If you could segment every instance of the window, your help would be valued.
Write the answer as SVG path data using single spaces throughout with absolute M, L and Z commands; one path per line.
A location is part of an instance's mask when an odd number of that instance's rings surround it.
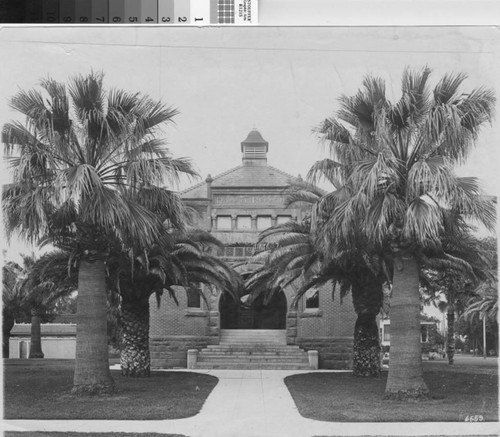
M 280 225 L 288 222 L 292 220 L 292 216 L 277 216 L 277 225 Z
M 311 288 L 306 292 L 305 297 L 306 299 L 305 304 L 305 308 L 308 309 L 318 309 L 319 307 L 319 290 L 316 288 Z
M 186 290 L 187 294 L 187 307 L 190 308 L 201 308 L 201 286 L 197 285 L 199 286 L 192 286 L 190 287 Z
M 257 229 L 259 230 L 263 230 L 267 229 L 271 227 L 271 217 L 269 216 L 258 216 L 257 219 Z
M 250 230 L 251 228 L 251 217 L 249 216 L 238 216 L 237 219 L 237 229 L 240 230 Z
M 390 325 L 385 324 L 384 326 L 383 324 L 383 341 L 386 342 L 390 341 Z
M 217 216 L 217 230 L 231 230 L 232 226 L 231 225 L 231 216 Z
M 428 341 L 428 325 L 421 325 L 421 342 L 423 343 L 427 343 Z

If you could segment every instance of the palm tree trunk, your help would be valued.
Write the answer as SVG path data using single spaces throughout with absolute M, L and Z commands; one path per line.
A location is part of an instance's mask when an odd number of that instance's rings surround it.
M 453 308 L 449 308 L 447 314 L 447 348 L 446 352 L 448 357 L 448 361 L 450 365 L 454 365 L 455 343 L 455 334 L 454 329 L 455 317 L 455 313 Z
M 6 313 L 5 308 L 2 312 L 2 358 L 9 358 L 10 350 L 9 344 L 10 342 L 10 333 L 15 323 L 15 318 L 11 315 Z
M 109 367 L 108 351 L 105 270 L 104 261 L 99 259 L 92 262 L 85 260 L 80 261 L 78 282 L 77 313 L 76 360 L 72 393 L 80 395 L 91 394 L 108 394 L 114 392 L 114 384 Z
M 122 304 L 121 319 L 122 326 L 121 351 L 120 362 L 123 376 L 142 377 L 150 377 L 150 371 L 149 329 L 149 302 L 145 300 Z
M 44 358 L 44 354 L 42 350 L 41 343 L 41 334 L 40 315 L 36 309 L 32 309 L 31 326 L 31 337 L 30 346 L 29 359 L 38 358 Z
M 428 389 L 424 381 L 421 354 L 420 302 L 419 287 L 419 269 L 415 258 L 412 254 L 396 255 L 394 262 L 393 287 L 390 318 L 391 330 L 390 359 L 388 378 L 384 397 L 385 399 L 412 400 L 428 397 Z
M 380 342 L 376 317 L 383 303 L 383 292 L 382 285 L 377 278 L 371 275 L 367 270 L 352 278 L 352 299 L 357 318 L 354 330 L 353 359 L 353 376 L 379 376 L 381 371 L 380 354 Z
M 355 326 L 354 335 L 353 358 L 353 376 L 379 376 L 381 371 L 380 356 L 381 349 L 379 340 L 378 329 L 376 321 L 376 314 L 366 313 L 368 314 L 358 314 Z

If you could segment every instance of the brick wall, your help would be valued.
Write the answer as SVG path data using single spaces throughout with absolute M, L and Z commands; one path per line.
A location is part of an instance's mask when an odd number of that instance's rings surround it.
M 183 287 L 174 287 L 179 305 L 165 293 L 162 297 L 159 309 L 154 294 L 150 300 L 150 340 L 151 362 L 152 368 L 160 368 L 187 367 L 187 350 L 195 348 L 199 350 L 210 344 L 218 344 L 219 338 L 219 312 L 210 311 L 203 299 L 199 309 L 187 307 L 187 295 Z
M 352 369 L 352 354 L 353 342 L 352 338 L 322 338 L 318 337 L 314 339 L 297 338 L 297 343 L 303 350 L 317 350 L 319 359 L 319 369 Z
M 200 350 L 210 344 L 218 344 L 219 340 L 220 314 L 216 309 L 218 300 L 216 296 L 209 296 L 210 309 L 204 301 L 199 309 L 187 308 L 187 296 L 183 287 L 176 287 L 179 306 L 167 295 L 163 295 L 159 309 L 156 304 L 156 299 L 153 295 L 150 302 L 150 340 L 152 368 L 187 367 L 187 350 L 192 348 Z M 345 297 L 341 305 L 338 293 L 332 301 L 331 286 L 326 285 L 319 289 L 319 309 L 313 310 L 304 308 L 304 301 L 299 302 L 295 318 L 287 317 L 287 337 L 293 333 L 293 338 L 288 338 L 289 344 L 298 344 L 306 350 L 318 350 L 320 368 L 331 369 L 346 369 L 351 367 L 352 340 L 356 316 L 354 312 L 350 296 Z M 287 288 L 286 292 L 288 304 L 291 302 L 293 291 Z
M 352 353 L 353 335 L 356 318 L 350 295 L 346 296 L 341 303 L 337 289 L 333 300 L 331 284 L 327 284 L 319 289 L 319 309 L 305 309 L 305 298 L 299 302 L 297 314 L 297 337 L 295 342 L 305 350 L 317 350 L 319 354 L 319 367 L 325 369 L 352 369 Z
M 299 302 L 297 314 L 298 318 L 298 324 L 297 337 L 302 338 L 347 337 L 352 339 L 356 319 L 356 315 L 354 311 L 350 295 L 346 296 L 341 303 L 337 289 L 333 300 L 331 285 L 327 284 L 319 289 L 319 309 L 305 309 L 305 298 Z

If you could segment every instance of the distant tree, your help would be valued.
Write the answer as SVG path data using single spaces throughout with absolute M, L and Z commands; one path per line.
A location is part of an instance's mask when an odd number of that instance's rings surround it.
M 481 282 L 474 291 L 474 295 L 470 297 L 466 304 L 465 310 L 459 317 L 458 331 L 462 334 L 468 335 L 471 338 L 477 339 L 483 337 L 483 318 L 485 321 L 487 334 L 492 338 L 487 342 L 498 354 L 498 284 L 497 273 L 496 268 L 492 273 L 491 279 Z M 482 345 L 478 344 L 477 348 L 481 349 Z
M 65 298 L 75 291 L 78 283 L 76 269 L 68 269 L 68 262 L 70 255 L 62 251 L 53 251 L 43 255 L 38 259 L 30 258 L 28 263 L 25 256 L 25 264 L 29 265 L 27 274 L 25 279 L 20 282 L 19 286 L 24 297 L 24 303 L 31 313 L 31 338 L 29 358 L 43 358 L 44 354 L 42 350 L 41 339 L 41 322 L 49 318 L 53 318 L 55 315 L 56 306 L 60 300 Z
M 10 333 L 15 323 L 16 319 L 19 321 L 29 319 L 29 310 L 26 305 L 22 291 L 19 286 L 20 281 L 25 277 L 26 273 L 25 269 L 17 263 L 12 261 L 8 261 L 3 265 L 2 270 L 2 338 L 3 342 L 2 347 L 2 355 L 5 359 L 9 357 L 9 343 Z
M 423 269 L 421 273 L 421 280 L 424 284 L 422 289 L 426 292 L 432 302 L 438 300 L 438 307 L 447 314 L 447 357 L 450 365 L 454 363 L 455 343 L 455 331 L 456 317 L 463 313 L 472 297 L 476 295 L 475 289 L 481 281 L 490 281 L 493 277 L 493 272 L 496 268 L 496 241 L 489 239 L 480 240 L 472 235 L 470 230 L 460 231 L 453 229 L 454 232 L 441 238 L 447 258 L 426 259 L 429 267 Z M 443 295 L 445 300 L 440 300 Z

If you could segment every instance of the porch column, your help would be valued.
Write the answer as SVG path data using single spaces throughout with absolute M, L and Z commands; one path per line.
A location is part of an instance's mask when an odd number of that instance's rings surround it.
M 286 332 L 286 337 L 287 343 L 288 345 L 292 345 L 296 344 L 297 330 L 297 311 L 295 310 L 290 310 L 287 315 Z
M 251 218 L 251 229 L 252 231 L 256 231 L 257 229 L 257 217 L 256 215 L 252 215 Z

